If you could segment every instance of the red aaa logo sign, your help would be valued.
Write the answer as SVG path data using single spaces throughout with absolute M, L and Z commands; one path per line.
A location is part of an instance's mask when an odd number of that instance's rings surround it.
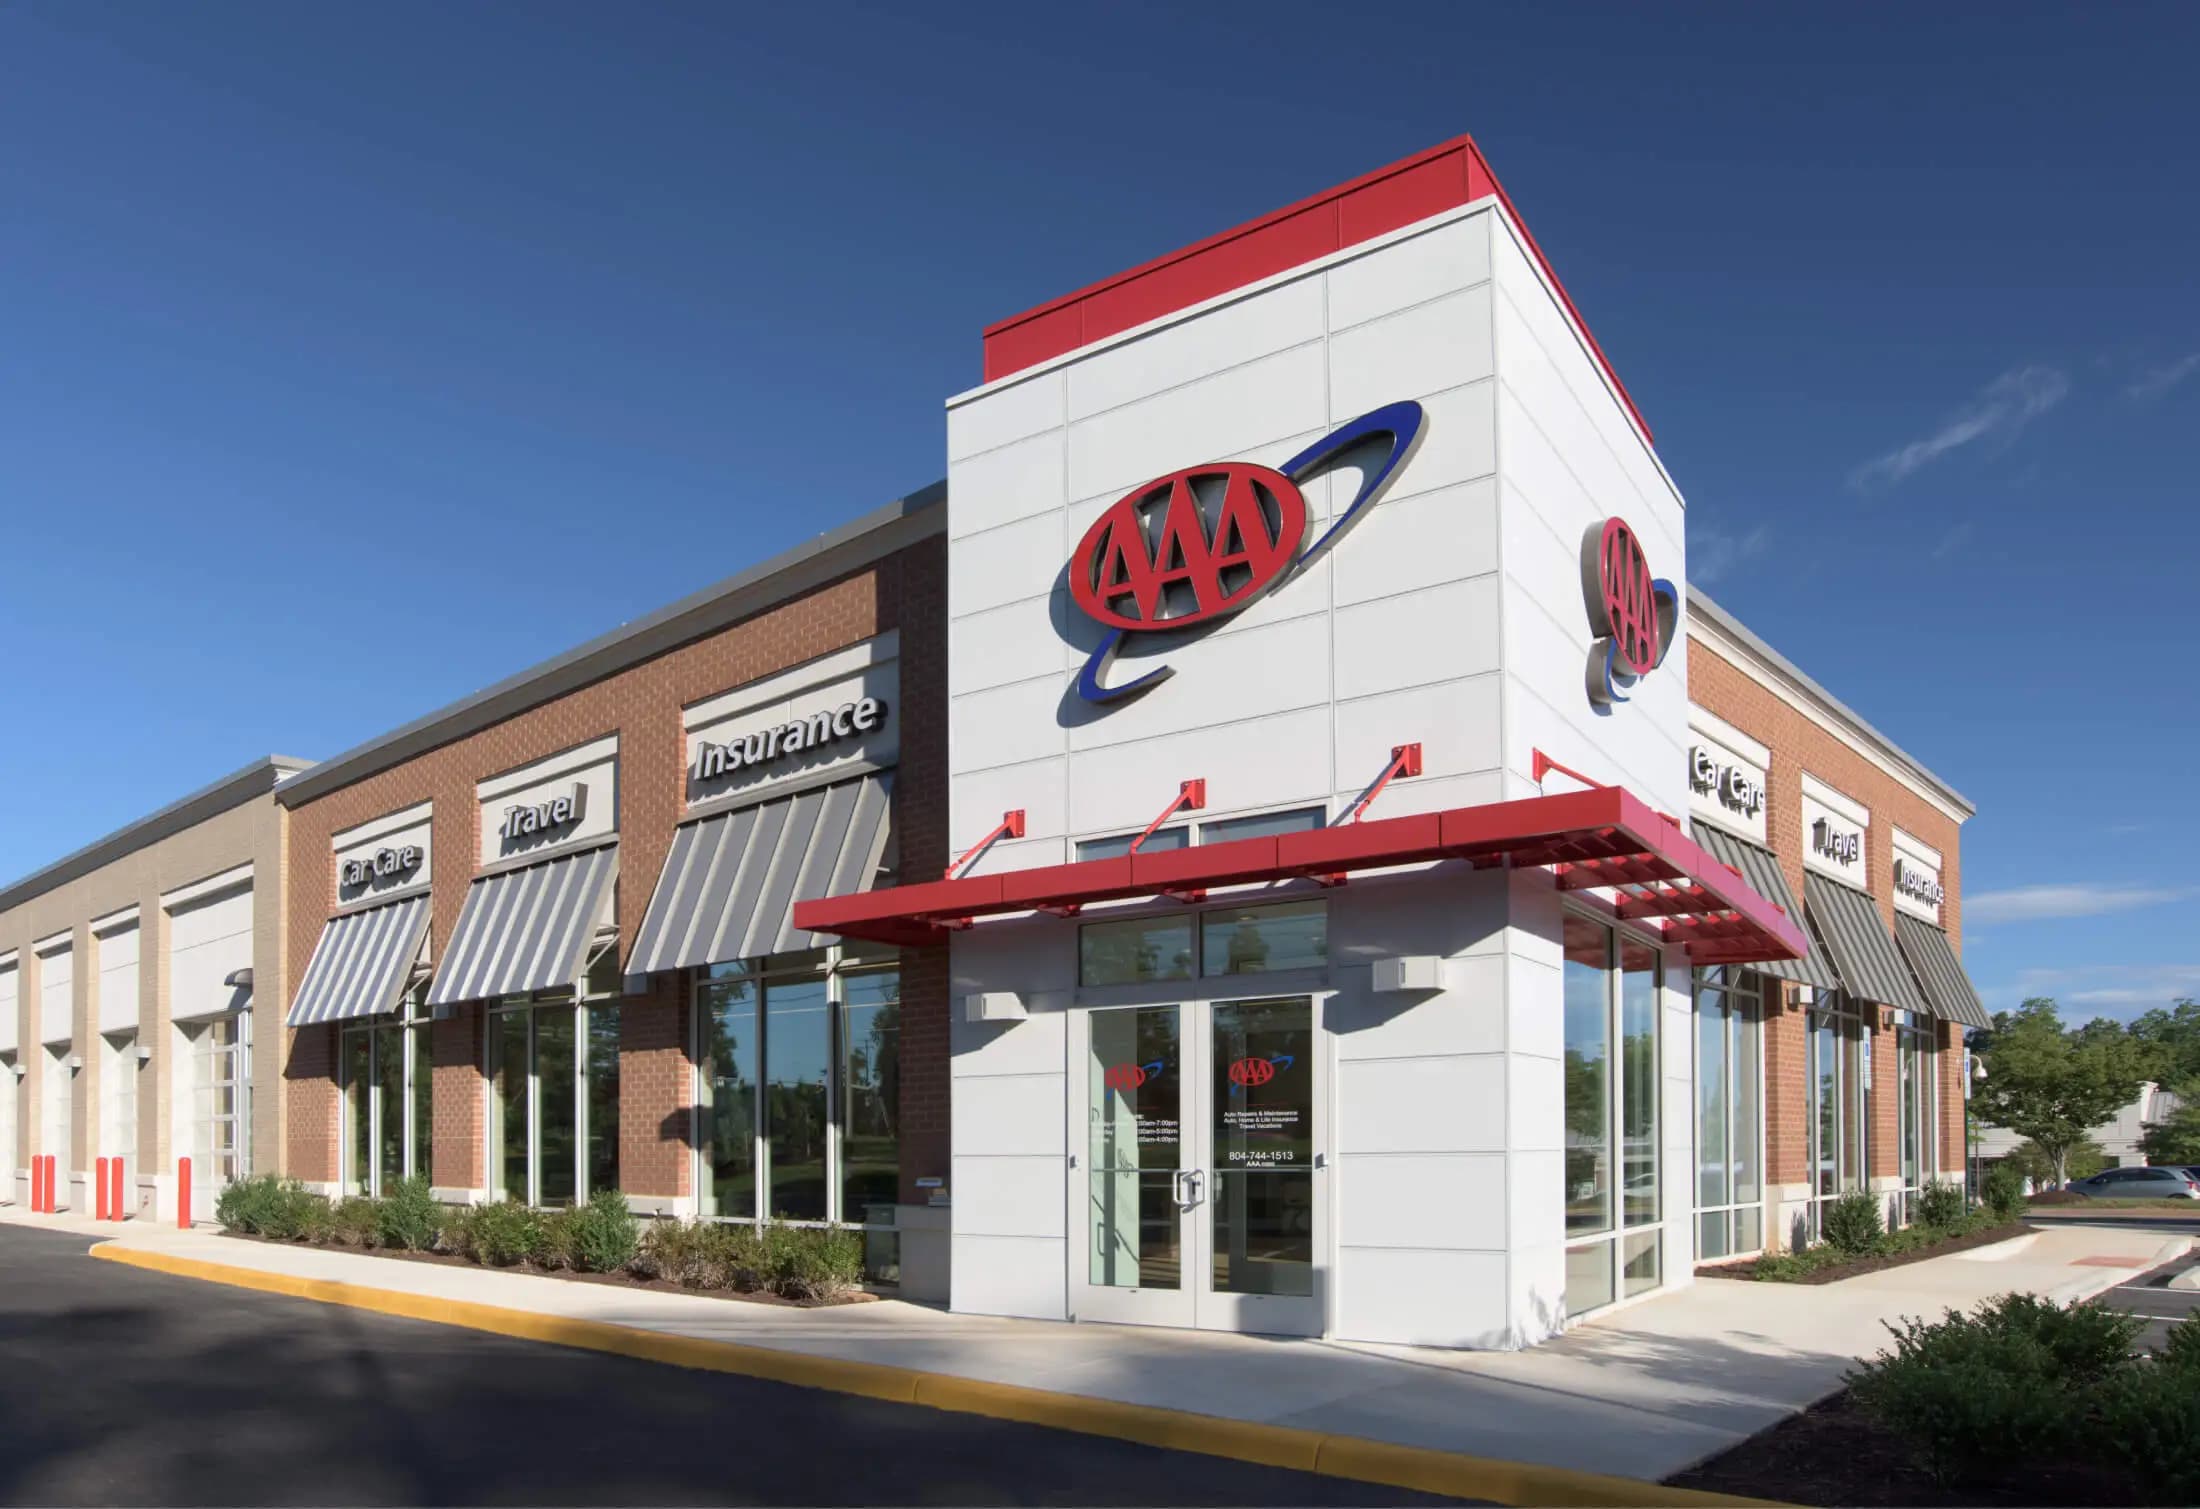
M 1299 487 L 1277 470 L 1248 463 L 1216 463 L 1183 470 L 1140 486 L 1114 504 L 1087 532 L 1074 554 L 1069 584 L 1074 600 L 1089 617 L 1109 627 L 1131 630 L 1185 627 L 1236 611 L 1263 593 L 1295 560 L 1306 528 L 1307 508 Z

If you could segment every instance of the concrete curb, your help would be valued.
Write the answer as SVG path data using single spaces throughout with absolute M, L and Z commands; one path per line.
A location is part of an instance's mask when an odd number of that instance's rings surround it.
M 2194 1238 L 2179 1236 L 2163 1242 L 2140 1266 L 2132 1268 L 2103 1268 L 2057 1285 L 2045 1297 L 2052 1302 L 2067 1307 L 2095 1297 L 2181 1256 L 2194 1244 Z
M 108 1242 L 92 1247 L 91 1257 L 164 1274 L 647 1361 L 1028 1424 L 1425 1492 L 1520 1506 L 1608 1506 L 1612 1509 L 1763 1504 L 1767 1501 L 1667 1488 L 1652 1482 L 1131 1404 L 903 1368 L 796 1353 L 228 1265 Z
M 2166 1287 L 2182 1291 L 2200 1290 L 2200 1265 L 2188 1269 L 2167 1281 Z

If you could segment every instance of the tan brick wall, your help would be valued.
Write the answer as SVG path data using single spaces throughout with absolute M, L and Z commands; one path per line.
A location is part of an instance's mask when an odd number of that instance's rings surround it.
M 423 801 L 433 801 L 431 951 L 440 958 L 451 936 L 480 852 L 475 789 L 477 781 L 609 734 L 620 738 L 620 856 L 616 903 L 622 960 L 633 942 L 686 800 L 682 707 L 891 630 L 900 630 L 901 748 L 894 811 L 904 877 L 935 873 L 945 865 L 945 541 L 936 535 L 774 607 L 311 801 L 291 811 L 290 953 L 301 972 L 335 900 L 332 834 Z M 622 1010 L 622 1181 L 633 1194 L 687 1194 L 690 1031 L 677 981 L 663 980 Z M 902 1091 L 911 1158 L 945 1160 L 947 1063 L 944 972 L 935 990 L 926 982 L 937 965 L 907 962 L 919 994 L 904 1005 Z M 470 1014 L 464 1027 L 439 1023 L 436 1039 L 436 1183 L 451 1187 L 481 1188 L 481 1023 Z M 288 1171 L 304 1179 L 334 1178 L 338 1117 L 330 1047 L 307 1043 L 327 1029 L 308 1029 L 290 1045 Z
M 1796 709 L 1742 668 L 1699 639 L 1689 638 L 1687 666 L 1691 701 L 1767 745 L 1773 754 L 1766 784 L 1768 841 L 1797 897 L 1803 894 L 1805 836 L 1801 810 L 1801 774 L 1805 771 L 1866 805 L 1872 815 L 1866 845 L 1868 886 L 1889 929 L 1893 928 L 1892 829 L 1897 826 L 1942 852 L 1945 895 L 1941 921 L 1961 951 L 1960 831 L 1957 822 Z M 1768 1180 L 1776 1184 L 1801 1184 L 1809 1178 L 1806 1013 L 1790 1008 L 1766 1023 L 1766 1119 Z M 1880 1028 L 1874 1035 L 1874 1060 L 1871 1173 L 1890 1174 L 1899 1171 L 1894 1065 L 1891 1034 Z M 1942 1031 L 1940 1123 L 1943 1168 L 1953 1173 L 1961 1163 L 1960 1033 L 1951 1028 Z

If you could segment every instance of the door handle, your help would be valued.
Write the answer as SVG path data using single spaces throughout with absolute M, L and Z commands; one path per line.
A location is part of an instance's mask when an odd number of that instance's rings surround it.
M 1203 1178 L 1200 1170 L 1179 1170 L 1176 1175 L 1176 1199 L 1180 1209 L 1188 1211 L 1200 1203 Z

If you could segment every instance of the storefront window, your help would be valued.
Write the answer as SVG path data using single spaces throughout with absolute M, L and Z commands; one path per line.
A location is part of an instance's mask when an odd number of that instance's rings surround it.
M 1906 1223 L 1914 1218 L 1917 1192 L 1936 1181 L 1938 1168 L 1933 1136 L 1936 1119 L 1936 1046 L 1930 1022 L 1913 1022 L 1905 1018 L 1897 1030 L 1900 1171 L 1902 1184 L 1899 1200 L 1899 1219 Z
M 1809 1117 L 1814 1192 L 1806 1235 L 1815 1238 L 1820 1228 L 1824 1204 L 1843 1193 L 1868 1187 L 1869 1128 L 1871 1111 L 1869 1060 L 1870 1037 L 1855 1002 L 1841 992 L 1820 992 L 1810 1010 Z
M 1189 913 L 1087 924 L 1079 929 L 1080 982 L 1089 986 L 1190 979 L 1194 975 L 1193 918 Z
M 1779 986 L 1729 968 L 1696 971 L 1697 1083 L 1696 1151 L 1697 1161 L 1697 1256 L 1707 1260 L 1760 1250 L 1763 1244 L 1760 1170 L 1762 1149 L 1760 1027 L 1762 990 Z
M 133 1169 L 137 1164 L 137 1085 L 138 1069 L 135 1031 L 103 1035 L 101 1090 L 102 1111 L 99 1147 L 107 1156 L 122 1155 Z
M 1661 1213 L 1659 1150 L 1659 1024 L 1663 960 L 1653 945 L 1586 917 L 1568 913 L 1563 924 L 1564 1078 L 1566 1231 L 1569 1238 L 1594 1238 L 1568 1249 L 1566 1309 L 1572 1316 L 1657 1285 L 1662 1277 L 1656 1227 Z M 1616 1042 L 1620 1062 L 1611 1062 Z
M 698 1132 L 702 1148 L 702 1214 L 736 1220 L 774 1219 L 865 1226 L 868 1270 L 875 1279 L 893 1280 L 899 1264 L 894 1225 L 900 1196 L 900 975 L 890 961 L 829 949 L 783 959 L 708 966 L 697 979 Z
M 243 1176 L 244 1131 L 249 1078 L 244 1043 L 245 1016 L 236 1014 L 177 1024 L 188 1057 L 192 1156 L 195 1186 L 214 1189 Z
M 1213 911 L 1200 914 L 1203 975 L 1215 976 L 1322 967 L 1327 962 L 1326 939 L 1327 904 L 1321 900 Z
M 432 1129 L 431 1057 L 424 982 L 407 991 L 396 1018 L 343 1027 L 340 1043 L 341 1104 L 343 1120 L 341 1186 L 348 1195 L 385 1196 L 397 1181 L 413 1173 L 430 1174 L 429 1139 Z M 225 1085 L 214 1090 L 216 1100 L 226 1103 L 236 1091 Z
M 488 1074 L 494 1091 L 489 1143 L 495 1155 L 498 1194 L 504 1198 L 549 1208 L 585 1203 L 594 1188 L 617 1188 L 619 1008 L 615 1000 L 576 1003 L 568 989 L 535 997 L 509 997 L 490 1017 Z M 603 1126 L 597 1126 L 598 1109 L 608 1094 Z

